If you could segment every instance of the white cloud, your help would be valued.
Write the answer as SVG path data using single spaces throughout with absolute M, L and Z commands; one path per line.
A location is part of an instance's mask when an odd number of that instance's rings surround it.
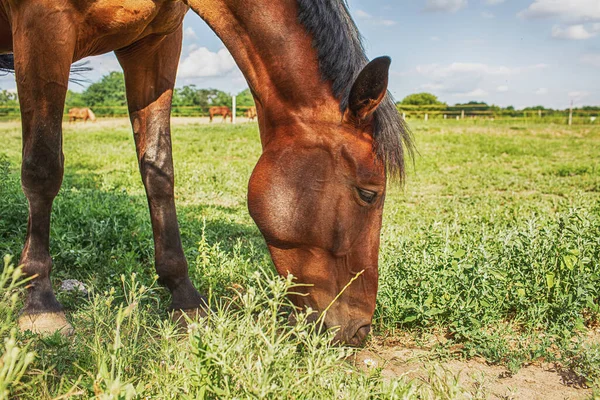
M 569 20 L 584 21 L 600 20 L 600 1 L 596 0 L 534 0 L 534 2 L 526 9 L 518 13 L 518 16 L 524 18 L 535 18 L 558 17 Z
M 209 77 L 222 76 L 228 74 L 236 69 L 236 64 L 233 58 L 225 48 L 221 49 L 217 52 L 212 52 L 205 47 L 201 47 L 190 52 L 186 58 L 181 62 L 179 67 L 178 76 L 182 78 L 192 78 Z
M 547 92 L 549 92 L 547 88 L 540 88 L 535 91 L 536 96 L 537 95 L 545 95 L 549 93 Z
M 468 0 L 427 0 L 425 10 L 435 12 L 450 12 L 454 13 L 467 6 L 468 4 Z
M 463 74 L 480 75 L 514 75 L 533 70 L 543 69 L 547 68 L 547 64 L 539 64 L 522 67 L 495 66 L 482 63 L 460 63 L 456 62 L 448 65 L 431 64 L 425 65 L 419 65 L 415 68 L 417 73 L 438 79 L 450 77 Z
M 484 10 L 481 14 L 482 17 L 486 19 L 494 19 L 495 17 L 496 16 L 492 13 L 485 11 Z
M 480 88 L 467 92 L 463 93 L 455 93 L 454 96 L 459 97 L 479 98 L 488 96 L 488 92 Z
M 584 55 L 583 55 L 581 59 L 581 62 L 587 65 L 590 65 L 595 67 L 600 68 L 600 53 L 592 54 L 594 53 L 589 53 Z
M 509 89 L 508 86 L 504 85 L 500 85 L 502 86 L 498 86 L 496 89 L 497 92 L 508 92 Z
M 185 39 L 194 40 L 199 38 L 193 28 L 189 27 L 187 27 L 184 31 L 184 35 Z
M 355 14 L 356 17 L 362 19 L 370 19 L 373 17 L 370 14 L 360 9 L 356 11 Z
M 359 19 L 361 19 L 385 26 L 391 26 L 396 24 L 396 21 L 379 17 L 375 17 L 372 15 L 368 13 L 363 10 L 360 9 L 355 12 L 355 16 Z
M 576 25 L 572 25 L 565 28 L 558 26 L 554 26 L 552 29 L 552 37 L 557 39 L 578 40 L 584 40 L 589 39 L 597 35 L 597 33 L 587 31 L 583 24 L 578 24 Z
M 427 83 L 420 86 L 422 89 L 429 90 L 440 90 L 445 88 L 445 86 L 443 84 L 439 83 Z
M 586 91 L 572 91 L 568 93 L 569 98 L 570 98 L 575 102 L 581 101 L 582 100 L 590 95 L 590 93 Z
M 469 46 L 473 46 L 482 45 L 486 43 L 485 40 L 479 38 L 476 38 L 472 39 L 467 39 L 463 41 L 464 44 Z
M 432 41 L 440 41 L 440 38 L 437 36 L 433 36 L 429 39 Z
M 485 2 L 487 5 L 491 5 L 491 6 L 500 4 L 504 2 L 506 0 L 485 0 Z

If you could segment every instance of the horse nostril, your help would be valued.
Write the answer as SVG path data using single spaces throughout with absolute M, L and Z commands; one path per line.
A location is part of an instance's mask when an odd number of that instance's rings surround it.
M 354 337 L 355 340 L 359 345 L 362 344 L 370 332 L 371 328 L 371 325 L 365 325 L 360 328 L 359 328 Z

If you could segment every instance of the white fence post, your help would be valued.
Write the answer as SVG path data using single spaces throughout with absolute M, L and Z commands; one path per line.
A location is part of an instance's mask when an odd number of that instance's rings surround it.
M 569 111 L 569 115 L 568 124 L 570 126 L 572 126 L 573 114 L 573 101 L 572 99 Z
M 235 124 L 236 124 L 236 97 L 234 94 L 232 97 L 232 123 Z

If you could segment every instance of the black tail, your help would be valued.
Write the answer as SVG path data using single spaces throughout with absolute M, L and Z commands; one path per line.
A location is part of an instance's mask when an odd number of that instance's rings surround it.
M 0 72 L 6 73 L 13 72 L 14 70 L 14 58 L 12 54 L 4 54 L 0 55 Z
M 71 75 L 70 81 L 77 84 L 81 84 L 87 81 L 83 78 L 83 74 L 92 70 L 92 68 L 87 66 L 87 62 L 84 62 L 75 64 L 71 68 Z M 14 72 L 14 58 L 13 54 L 0 54 L 0 73 L 10 73 Z

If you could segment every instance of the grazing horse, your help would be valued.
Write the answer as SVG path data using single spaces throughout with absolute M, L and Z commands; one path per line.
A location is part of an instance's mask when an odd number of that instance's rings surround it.
M 176 216 L 170 129 L 171 102 L 182 42 L 182 20 L 190 7 L 219 35 L 244 75 L 253 94 L 258 114 L 262 152 L 248 184 L 248 209 L 265 240 L 277 271 L 284 276 L 292 273 L 304 293 L 290 297 L 298 309 L 312 308 L 320 312 L 325 328 L 337 328 L 336 341 L 359 346 L 369 332 L 375 307 L 378 282 L 378 255 L 387 177 L 404 175 L 404 150 L 411 149 L 410 137 L 387 90 L 390 59 L 384 56 L 368 62 L 356 27 L 343 0 L 256 0 L 250 9 L 243 0 L 0 0 L 0 53 L 14 53 L 14 67 L 6 56 L 1 67 L 14 68 L 21 106 L 23 142 L 21 180 L 29 205 L 29 219 L 25 243 L 20 262 L 26 275 L 33 277 L 19 321 L 21 328 L 36 331 L 71 330 L 63 310 L 54 295 L 50 279 L 49 229 L 52 204 L 63 178 L 62 117 L 71 63 L 84 57 L 114 51 L 124 71 L 128 106 L 142 179 L 147 194 L 154 237 L 156 271 L 160 281 L 172 292 L 172 310 L 198 310 L 205 306 L 205 299 L 190 282 Z
M 212 122 L 215 115 L 222 115 L 223 117 L 223 121 L 225 121 L 229 115 L 231 123 L 233 119 L 233 115 L 229 107 L 225 106 L 214 106 L 209 108 L 209 114 L 210 122 Z
M 92 122 L 96 121 L 96 119 L 95 115 L 90 108 L 72 108 L 68 110 L 69 122 L 74 122 L 78 119 L 82 119 L 85 123 L 88 119 L 92 121 Z
M 256 107 L 252 106 L 246 110 L 245 115 L 248 119 L 253 121 L 256 117 L 257 116 Z

